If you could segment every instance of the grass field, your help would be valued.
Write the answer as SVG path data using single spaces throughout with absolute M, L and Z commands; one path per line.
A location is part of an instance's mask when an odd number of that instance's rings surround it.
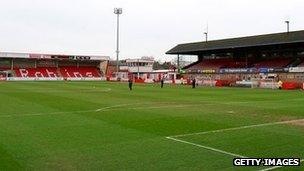
M 249 89 L 215 88 L 202 88 L 192 89 L 187 86 L 166 86 L 163 90 L 157 85 L 134 85 L 134 91 L 128 91 L 126 84 L 114 83 L 88 82 L 4 82 L 0 84 L 0 170 L 228 170 L 257 170 L 266 169 L 270 167 L 233 167 L 232 160 L 235 156 L 256 157 L 293 157 L 304 158 L 304 91 L 288 91 Z M 278 168 L 275 170 L 304 170 L 304 166 L 300 167 Z

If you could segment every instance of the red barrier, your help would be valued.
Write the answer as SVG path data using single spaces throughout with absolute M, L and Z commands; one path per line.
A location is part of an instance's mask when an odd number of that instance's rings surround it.
M 135 79 L 135 83 L 145 83 L 145 80 L 143 79 Z
M 298 83 L 294 82 L 284 82 L 282 86 L 283 89 L 286 90 L 294 90 L 298 88 Z
M 233 81 L 227 80 L 216 80 L 216 82 L 215 86 L 220 87 L 226 86 L 230 86 Z
M 191 80 L 189 79 L 187 79 L 187 85 L 191 85 Z
M 220 80 L 216 80 L 216 82 L 215 86 L 218 87 L 222 87 L 223 86 L 223 82 Z

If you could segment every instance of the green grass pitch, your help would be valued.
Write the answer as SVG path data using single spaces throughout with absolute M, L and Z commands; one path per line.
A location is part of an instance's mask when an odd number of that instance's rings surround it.
M 270 167 L 233 167 L 232 162 L 234 154 L 249 157 L 291 157 L 304 158 L 304 120 L 304 91 L 289 91 L 229 88 L 202 88 L 192 89 L 188 86 L 166 86 L 161 90 L 158 85 L 134 85 L 134 91 L 128 91 L 127 84 L 119 83 L 93 82 L 1 82 L 0 87 L 0 170 L 207 170 L 262 170 Z M 301 167 L 278 168 L 275 170 L 304 170 L 303 163 Z

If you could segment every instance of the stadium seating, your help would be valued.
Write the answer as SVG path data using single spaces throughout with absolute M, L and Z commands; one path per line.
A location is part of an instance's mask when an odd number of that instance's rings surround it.
M 101 77 L 100 73 L 97 68 L 93 67 L 61 67 L 60 70 L 61 75 L 66 78 L 79 78 L 86 77 L 90 78 Z
M 70 78 L 90 78 L 101 77 L 100 73 L 97 68 L 93 67 L 63 67 L 59 68 L 53 67 L 40 67 L 36 68 L 20 68 L 14 69 L 17 78 L 18 77 L 26 78 L 30 77 L 53 78 L 59 77 Z
M 269 60 L 265 60 L 254 64 L 254 67 L 257 68 L 281 68 L 285 67 L 292 62 L 290 59 L 277 59 L 275 60 L 271 59 Z
M 303 62 L 299 64 L 298 67 L 304 67 L 304 62 Z
M 194 69 L 192 70 L 199 69 L 212 69 L 229 68 L 242 68 L 246 67 L 246 62 L 242 62 L 236 61 L 232 59 L 206 59 L 200 62 L 195 63 L 195 64 L 191 66 L 190 65 L 188 69 Z
M 26 69 L 22 68 L 14 69 L 15 73 L 16 73 L 16 77 L 21 77 L 25 78 L 30 77 L 35 77 L 54 78 L 59 77 L 58 72 L 57 74 L 57 69 L 52 67 L 48 67 L 50 68 L 28 68 Z

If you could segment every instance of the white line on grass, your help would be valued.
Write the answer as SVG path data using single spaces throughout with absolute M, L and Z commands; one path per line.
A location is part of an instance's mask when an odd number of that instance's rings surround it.
M 119 107 L 127 106 L 134 105 L 139 105 L 143 103 L 134 103 L 132 104 L 122 104 L 116 105 L 105 107 L 95 110 L 97 112 L 104 111 L 105 110 L 114 108 Z
M 123 110 L 134 109 L 134 110 L 139 109 L 150 109 L 167 108 L 175 108 L 186 107 L 197 106 L 195 105 L 167 105 L 165 106 L 151 106 L 139 107 L 135 107 L 123 108 Z M 106 107 L 99 109 L 96 110 L 96 112 L 105 111 L 110 111 L 109 109 L 113 110 L 113 108 L 120 107 L 135 105 L 139 105 L 150 104 L 152 103 L 134 103 L 132 104 L 125 104 L 117 105 Z M 159 104 L 163 104 L 161 103 L 156 103 Z
M 211 147 L 198 144 L 186 141 L 175 138 L 170 137 L 166 137 L 167 139 L 182 143 L 191 145 L 202 148 L 212 151 L 228 155 L 235 157 L 245 158 L 249 158 L 248 157 L 237 154 L 236 154 L 229 152 L 214 148 Z
M 268 171 L 273 170 L 284 167 L 286 166 L 275 166 L 273 167 L 272 167 L 260 170 L 258 171 Z M 304 159 L 303 159 L 299 161 L 301 162 L 300 163 L 304 162 Z
M 136 109 L 134 110 L 139 109 L 154 109 L 169 108 L 177 108 L 190 107 L 199 106 L 197 105 L 167 105 L 165 106 L 154 106 L 148 107 L 150 106 L 146 107 L 139 107 L 127 108 L 130 109 Z
M 0 118 L 18 117 L 35 116 L 53 115 L 66 114 L 82 113 L 97 112 L 101 112 L 105 110 L 110 110 L 108 109 L 124 106 L 133 105 L 137 105 L 140 103 L 135 103 L 131 104 L 123 104 L 110 106 L 102 108 L 95 110 L 97 109 L 93 110 L 83 110 L 75 111 L 59 112 L 42 113 L 23 114 L 15 114 L 7 115 L 3 115 L 1 116 L 0 114 Z
M 232 128 L 223 129 L 210 131 L 200 132 L 196 133 L 184 134 L 166 137 L 168 139 L 178 142 L 191 145 L 209 150 L 224 154 L 236 157 L 247 158 L 249 158 L 248 157 L 233 153 L 217 149 L 211 147 L 198 144 L 182 140 L 176 138 L 178 137 L 182 137 L 194 135 L 200 135 L 205 134 L 222 132 L 229 131 L 244 129 L 251 128 L 267 126 L 285 124 L 292 123 L 300 121 L 304 121 L 304 119 L 296 119 L 298 120 L 293 120 L 277 122 L 268 123 L 252 125 L 238 127 Z M 260 170 L 261 171 L 268 171 L 280 168 L 285 166 L 276 166 Z M 304 159 L 302 159 L 301 161 L 300 159 L 300 163 L 304 162 Z
M 150 105 L 154 103 L 133 103 L 131 104 L 122 104 L 110 106 L 105 107 L 93 110 L 85 110 L 73 111 L 59 112 L 41 113 L 23 114 L 16 114 L 4 115 L 0 115 L 0 118 L 20 117 L 33 116 L 39 116 L 50 115 L 69 114 L 79 113 L 100 112 L 110 111 L 117 110 L 127 110 L 134 109 L 132 110 L 140 109 L 144 109 L 163 108 L 179 108 L 184 107 L 197 106 L 195 105 L 175 105 L 157 106 L 137 107 L 121 108 L 121 109 L 117 107 L 131 106 L 134 105 L 143 105 L 147 104 Z M 159 104 L 163 104 L 161 103 L 156 103 Z M 165 104 L 167 104 L 166 102 Z
M 178 137 L 182 137 L 194 135 L 199 135 L 213 133 L 223 132 L 237 130 L 252 128 L 259 127 L 269 126 L 274 125 L 278 125 L 292 123 L 300 121 L 304 121 L 304 119 L 295 119 L 297 120 L 282 121 L 278 122 L 266 123 L 253 125 L 243 126 L 231 128 L 215 130 L 202 132 L 193 133 L 185 134 L 170 136 L 171 137 L 177 138 Z

